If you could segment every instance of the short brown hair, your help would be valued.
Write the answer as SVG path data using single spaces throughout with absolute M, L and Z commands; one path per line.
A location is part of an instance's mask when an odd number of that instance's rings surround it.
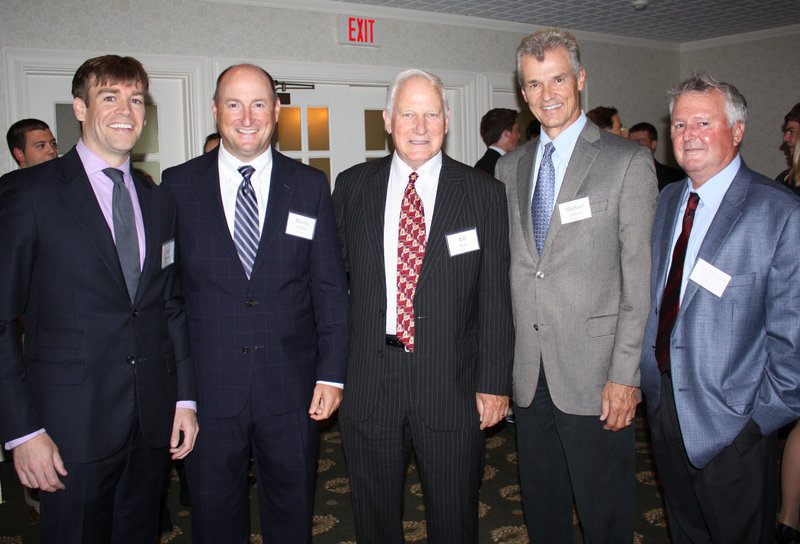
M 73 77 L 72 86 L 72 94 L 74 98 L 81 98 L 84 102 L 88 101 L 89 88 L 94 85 L 101 85 L 121 83 L 133 85 L 140 84 L 144 92 L 148 92 L 149 86 L 148 76 L 141 62 L 132 57 L 121 57 L 117 55 L 105 55 L 89 59 L 80 66 Z

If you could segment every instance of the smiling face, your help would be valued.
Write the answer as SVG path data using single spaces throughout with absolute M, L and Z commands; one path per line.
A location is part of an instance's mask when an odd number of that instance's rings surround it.
M 570 60 L 570 55 L 565 47 L 559 47 L 545 52 L 543 61 L 539 61 L 534 55 L 524 55 L 520 60 L 520 74 L 522 82 L 522 93 L 534 116 L 541 122 L 542 128 L 550 139 L 554 139 L 580 117 L 579 93 L 585 86 L 585 70 L 581 68 L 576 79 Z
M 141 84 L 111 83 L 99 85 L 94 82 L 89 86 L 87 103 L 80 97 L 74 98 L 73 107 L 76 117 L 82 124 L 82 138 L 86 146 L 112 166 L 118 166 L 125 162 L 140 136 L 145 122 L 145 93 Z
M 391 116 L 384 110 L 383 115 L 386 131 L 391 134 L 398 157 L 412 169 L 416 170 L 437 154 L 441 149 L 449 124 L 449 111 L 445 111 L 441 95 L 433 82 L 422 76 L 414 76 L 400 83 L 395 94 L 393 109 Z
M 14 155 L 17 159 L 21 168 L 31 167 L 55 158 L 58 156 L 57 149 L 57 143 L 50 129 L 43 130 L 35 129 L 25 133 L 25 149 L 14 148 Z
M 676 99 L 672 114 L 671 132 L 674 154 L 678 163 L 689 176 L 695 188 L 699 188 L 702 184 L 725 168 L 735 156 L 744 133 L 745 125 L 740 121 L 736 122 L 733 127 L 729 127 L 725 112 L 725 99 L 721 93 L 713 90 L 705 93 L 688 92 L 681 95 Z
M 265 152 L 270 146 L 272 135 L 279 117 L 280 102 L 273 94 L 269 81 L 262 71 L 253 66 L 243 65 L 230 68 L 219 83 L 216 101 L 212 102 L 212 112 L 225 149 L 241 161 L 247 162 Z

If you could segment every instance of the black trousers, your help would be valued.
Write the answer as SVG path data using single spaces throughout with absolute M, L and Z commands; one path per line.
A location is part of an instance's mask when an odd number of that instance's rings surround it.
M 151 448 L 144 440 L 136 417 L 127 442 L 122 450 L 109 458 L 90 463 L 64 463 L 68 475 L 61 478 L 67 488 L 53 493 L 39 492 L 41 517 L 40 528 L 41 544 L 136 544 L 157 542 L 160 500 L 169 456 L 168 448 Z
M 674 544 L 693 543 L 746 544 L 773 543 L 777 496 L 777 441 L 775 432 L 768 436 L 762 435 L 757 425 L 751 419 L 733 442 L 701 469 L 693 466 L 687 456 L 677 416 L 672 381 L 668 373 L 662 376 L 659 407 L 648 414 L 657 469 L 665 492 L 665 500 L 670 533 Z
M 445 431 L 434 431 L 427 427 L 414 411 L 414 399 L 409 387 L 411 355 L 400 349 L 387 346 L 382 364 L 386 366 L 379 403 L 371 417 L 364 421 L 352 421 L 340 415 L 344 451 L 350 479 L 358 544 L 403 544 L 402 518 L 405 476 L 412 445 L 417 457 L 426 513 L 428 542 L 432 544 L 478 544 L 478 491 L 485 459 L 485 435 L 479 428 L 477 409 L 474 428 Z
M 598 416 L 582 416 L 563 413 L 554 405 L 550 395 L 543 367 L 540 367 L 539 381 L 532 404 L 528 407 L 515 406 L 521 488 L 525 518 L 531 542 L 545 544 L 574 542 L 573 499 L 583 528 L 586 543 L 621 543 L 630 544 L 633 540 L 634 512 L 634 427 L 630 426 L 616 432 L 604 430 Z

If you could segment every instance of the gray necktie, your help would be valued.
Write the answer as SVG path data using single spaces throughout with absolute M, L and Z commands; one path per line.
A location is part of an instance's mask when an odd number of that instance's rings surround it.
M 547 234 L 553 210 L 555 187 L 555 172 L 552 157 L 554 149 L 552 142 L 545 145 L 542 159 L 539 170 L 531 206 L 534 236 L 537 250 L 541 253 Z
M 248 164 L 237 169 L 244 178 L 237 192 L 234 227 L 234 240 L 236 248 L 248 279 L 250 278 L 259 242 L 258 217 L 257 201 L 251 181 L 251 177 L 256 170 Z
M 132 302 L 135 298 L 141 273 L 140 266 L 140 257 L 138 239 L 132 202 L 130 193 L 124 182 L 123 172 L 115 168 L 107 168 L 102 171 L 114 182 L 112 202 L 114 235 L 116 248 L 129 296 Z

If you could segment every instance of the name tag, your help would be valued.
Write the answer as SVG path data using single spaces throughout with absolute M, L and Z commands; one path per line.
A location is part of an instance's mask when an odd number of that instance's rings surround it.
M 702 287 L 706 289 L 718 297 L 721 297 L 732 277 L 702 259 L 698 259 L 696 264 L 689 277 L 689 280 L 693 281 Z
M 446 235 L 448 250 L 451 257 L 470 252 L 475 251 L 480 249 L 476 228 L 472 228 L 464 231 Z
M 293 212 L 289 212 L 285 233 L 291 235 L 309 240 L 313 240 L 316 222 L 316 218 L 301 215 Z
M 161 254 L 161 268 L 162 270 L 173 264 L 175 259 L 175 239 L 171 239 L 162 243 Z
M 571 201 L 559 204 L 559 209 L 561 224 L 566 224 L 590 218 L 592 217 L 589 200 L 588 196 Z

